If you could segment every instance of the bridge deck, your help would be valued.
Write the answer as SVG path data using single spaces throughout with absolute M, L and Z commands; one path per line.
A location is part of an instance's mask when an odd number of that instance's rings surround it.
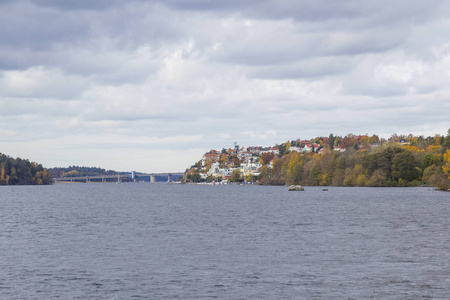
M 102 181 L 107 179 L 130 178 L 132 177 L 132 174 L 121 174 L 119 175 L 104 175 L 88 176 L 66 177 L 54 178 L 55 182 L 62 181 L 88 181 L 98 179 L 102 180 Z M 172 173 L 159 173 L 139 174 L 135 174 L 135 177 L 139 178 L 140 177 L 164 176 L 174 176 L 172 175 L 180 176 L 184 174 L 185 173 L 179 172 L 176 172 Z

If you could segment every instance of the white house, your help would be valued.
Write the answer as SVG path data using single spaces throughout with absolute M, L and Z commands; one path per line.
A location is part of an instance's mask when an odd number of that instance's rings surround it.
M 260 153 L 262 154 L 267 153 L 272 153 L 276 155 L 279 155 L 279 150 L 277 148 L 273 147 L 266 147 L 268 148 L 264 148 Z
M 208 170 L 207 175 L 208 176 L 218 177 L 231 176 L 232 171 L 233 169 L 224 168 L 220 168 L 218 162 L 212 164 L 210 169 Z
M 240 160 L 243 161 L 247 161 L 252 157 L 252 153 L 248 151 L 242 150 L 240 150 L 237 155 Z

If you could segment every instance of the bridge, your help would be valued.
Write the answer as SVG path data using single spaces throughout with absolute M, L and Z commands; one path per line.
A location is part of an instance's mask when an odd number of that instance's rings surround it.
M 126 174 L 108 175 L 86 176 L 70 177 L 66 177 L 54 178 L 54 183 L 69 182 L 83 182 L 87 183 L 94 182 L 100 182 L 104 183 L 109 182 L 118 182 L 131 181 L 138 182 L 145 177 L 149 177 L 149 182 L 156 182 L 156 176 L 167 176 L 168 180 L 167 182 L 172 182 L 173 176 L 181 176 L 185 173 L 178 172 L 180 173 L 161 173 L 139 174 L 132 173 Z

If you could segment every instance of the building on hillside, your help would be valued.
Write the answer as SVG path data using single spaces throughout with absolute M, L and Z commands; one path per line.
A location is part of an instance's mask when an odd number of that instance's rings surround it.
M 401 145 L 409 145 L 410 144 L 410 140 L 404 139 L 400 139 L 399 142 Z
M 219 160 L 219 155 L 214 153 L 206 153 L 202 158 L 202 165 L 205 166 L 208 162 L 213 163 L 218 162 Z
M 273 147 L 265 147 L 267 148 L 263 148 L 260 152 L 261 154 L 268 153 L 273 153 L 275 155 L 279 155 L 279 150 L 277 148 Z
M 251 170 L 256 171 L 257 169 L 262 167 L 262 164 L 258 163 L 250 162 L 245 163 L 241 164 L 241 168 L 245 170 Z
M 312 145 L 310 144 L 307 144 L 303 145 L 302 149 L 301 147 L 302 151 L 300 152 L 311 152 L 312 150 Z
M 253 154 L 254 155 L 255 155 L 259 156 L 261 153 L 262 147 L 260 146 L 251 146 L 247 148 L 247 151 Z
M 216 162 L 212 164 L 210 168 L 207 172 L 208 177 L 209 176 L 215 173 L 218 173 L 220 168 L 219 167 L 219 162 Z
M 245 178 L 250 175 L 251 176 L 257 176 L 260 174 L 259 170 L 260 170 L 262 166 L 260 163 L 256 163 L 248 161 L 249 162 L 241 164 L 239 169 L 241 173 L 241 177 L 242 176 Z
M 327 149 L 325 148 L 321 148 L 317 153 L 321 154 L 325 153 Z
M 298 153 L 304 152 L 301 150 L 303 150 L 302 148 L 295 146 L 291 146 L 289 149 L 289 151 L 294 152 L 300 152 Z
M 346 148 L 345 147 L 335 146 L 333 150 L 341 152 L 345 152 L 346 150 Z
M 208 175 L 206 176 L 211 176 L 215 178 L 218 177 L 226 178 L 227 177 L 231 176 L 232 170 L 234 169 L 224 168 L 220 168 L 219 165 L 220 165 L 219 162 L 216 162 L 212 164 L 211 167 L 206 174 Z
M 239 149 L 238 155 L 237 155 L 240 160 L 244 162 L 248 161 L 251 157 L 252 159 L 253 154 L 249 151 L 247 151 L 243 149 L 241 149 L 240 151 Z

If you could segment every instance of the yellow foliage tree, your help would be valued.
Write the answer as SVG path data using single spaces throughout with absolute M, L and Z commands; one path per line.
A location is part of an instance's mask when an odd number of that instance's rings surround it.
M 226 153 L 222 153 L 220 157 L 220 160 L 219 161 L 223 164 L 225 164 L 227 162 L 228 158 Z
M 431 153 L 435 153 L 439 152 L 440 148 L 440 146 L 438 145 L 429 145 L 425 150 L 426 152 Z
M 291 144 L 290 140 L 289 142 L 288 140 L 285 144 L 286 148 L 286 152 L 290 150 Z
M 363 174 L 359 174 L 356 179 L 355 182 L 356 185 L 359 186 L 363 186 L 365 185 L 367 181 L 367 177 Z
M 444 152 L 444 164 L 442 168 L 444 173 L 448 176 L 448 179 L 450 179 L 450 150 L 447 150 L 445 154 Z
M 36 174 L 35 180 L 36 184 L 41 185 L 43 182 L 42 177 L 43 179 L 43 173 L 42 171 L 38 171 Z
M 364 168 L 360 165 L 358 164 L 357 163 L 353 169 L 349 168 L 348 167 L 345 171 L 345 175 L 344 182 L 343 181 L 344 186 L 364 185 L 366 183 L 367 179 L 363 174 L 364 172 Z M 356 182 L 358 178 L 359 177 L 358 183 Z M 358 175 L 363 175 L 361 176 Z
M 419 152 L 423 152 L 425 151 L 415 146 L 408 145 L 404 145 L 403 148 L 408 151 L 412 152 L 421 153 Z
M 294 173 L 295 167 L 298 165 L 303 165 L 303 161 L 302 158 L 301 153 L 295 152 L 291 154 L 291 158 L 289 162 L 289 166 L 288 169 L 289 175 L 293 175 Z
M 435 141 L 435 145 L 441 145 L 441 136 L 438 134 L 437 133 L 434 137 Z
M 0 184 L 7 184 L 6 179 L 6 172 L 3 165 L 2 165 L 0 177 Z M 1 157 L 1 153 L 0 155 Z
M 206 161 L 205 172 L 208 172 L 211 168 L 212 164 L 210 160 L 208 160 Z

